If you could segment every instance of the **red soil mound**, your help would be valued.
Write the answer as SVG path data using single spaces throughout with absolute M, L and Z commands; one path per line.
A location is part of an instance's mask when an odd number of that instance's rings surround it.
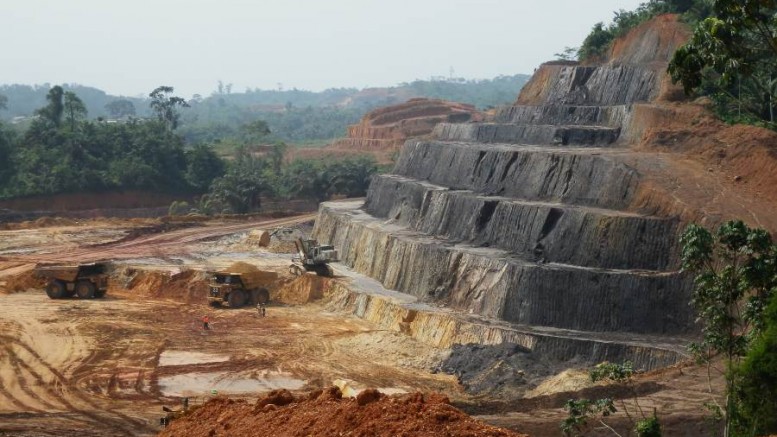
M 405 395 L 385 396 L 372 391 L 358 399 L 342 399 L 338 389 L 333 387 L 324 391 L 318 390 L 305 397 L 295 397 L 287 391 L 275 391 L 253 405 L 243 400 L 216 398 L 185 416 L 174 421 L 159 436 L 178 437 L 256 435 L 277 436 L 405 436 L 523 436 L 515 432 L 487 425 L 450 406 L 446 397 L 439 395 L 424 395 L 420 393 Z
M 481 120 L 483 116 L 471 105 L 435 99 L 415 98 L 401 104 L 379 108 L 372 111 L 363 117 L 359 124 L 348 127 L 348 138 L 340 140 L 333 144 L 334 149 L 353 149 L 369 151 L 374 150 L 396 150 L 409 138 L 424 136 L 430 134 L 437 124 L 443 122 L 464 122 L 472 120 Z

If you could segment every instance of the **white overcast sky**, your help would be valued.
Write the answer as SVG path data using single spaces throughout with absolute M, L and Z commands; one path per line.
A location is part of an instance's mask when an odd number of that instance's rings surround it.
M 278 87 L 317 90 L 333 87 L 385 86 L 435 76 L 447 76 L 451 67 L 456 77 L 489 78 L 502 74 L 532 73 L 534 68 L 567 46 L 577 46 L 596 21 L 610 22 L 615 9 L 633 9 L 643 0 L 251 0 L 0 0 L 0 84 L 76 83 L 98 87 L 110 93 L 133 96 L 147 93 L 158 85 L 173 85 L 178 95 L 211 94 L 219 80 L 234 84 L 233 92 L 251 88 L 274 89 Z

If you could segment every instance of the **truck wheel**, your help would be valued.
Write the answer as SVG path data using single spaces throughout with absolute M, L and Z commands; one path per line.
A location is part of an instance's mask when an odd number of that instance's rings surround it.
M 46 293 L 50 299 L 59 299 L 64 297 L 67 292 L 67 288 L 65 283 L 59 280 L 53 280 L 47 285 L 46 289 Z
M 289 267 L 289 271 L 291 275 L 296 276 L 301 276 L 304 274 L 304 270 L 299 266 L 295 264 L 293 264 Z
M 315 272 L 318 276 L 327 277 L 332 277 L 333 273 L 332 268 L 325 264 L 322 265 L 319 265 L 315 266 Z
M 241 290 L 234 290 L 230 292 L 228 299 L 229 306 L 232 308 L 239 308 L 245 305 L 247 300 L 247 297 L 245 292 Z
M 252 290 L 251 297 L 252 297 L 251 301 L 252 305 L 263 304 L 267 304 L 269 301 L 269 291 L 263 287 L 258 289 Z
M 84 299 L 91 299 L 95 297 L 96 288 L 94 284 L 90 281 L 86 280 L 82 280 L 77 282 L 75 287 L 75 291 L 79 298 Z

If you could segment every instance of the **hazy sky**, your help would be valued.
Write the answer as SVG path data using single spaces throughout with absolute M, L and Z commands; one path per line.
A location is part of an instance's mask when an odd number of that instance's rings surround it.
M 279 87 L 319 90 L 331 87 L 385 86 L 432 76 L 447 76 L 451 67 L 457 77 L 488 78 L 501 74 L 532 73 L 535 67 L 567 46 L 578 46 L 595 21 L 610 21 L 615 9 L 634 9 L 640 0 L 300 0 L 0 0 L 0 84 L 78 83 L 98 87 L 110 93 L 128 95 L 146 94 L 160 84 L 175 86 L 178 95 L 211 94 L 219 80 L 234 84 L 233 91 L 243 91 L 246 87 L 272 89 Z

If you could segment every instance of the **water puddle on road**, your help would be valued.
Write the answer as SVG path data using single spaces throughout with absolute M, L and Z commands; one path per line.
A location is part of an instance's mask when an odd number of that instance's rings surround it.
M 158 366 L 171 366 L 184 365 L 203 364 L 223 362 L 229 361 L 229 356 L 197 352 L 184 351 L 166 350 L 160 354 Z
M 192 396 L 218 394 L 233 394 L 262 393 L 277 389 L 298 390 L 305 385 L 306 381 L 294 378 L 287 374 L 275 372 L 268 372 L 256 378 L 244 378 L 224 372 L 212 372 L 208 373 L 190 373 L 163 377 L 159 378 L 158 386 L 164 396 Z

